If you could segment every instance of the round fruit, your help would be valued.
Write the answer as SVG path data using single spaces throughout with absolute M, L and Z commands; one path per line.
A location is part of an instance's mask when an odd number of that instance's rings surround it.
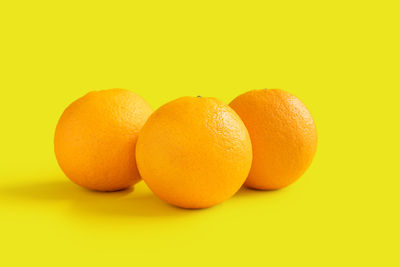
M 139 131 L 152 112 L 151 107 L 139 96 L 127 90 L 119 89 L 109 89 L 111 90 L 94 91 L 89 93 L 72 103 L 64 112 L 58 122 L 55 134 L 54 145 L 57 161 L 67 177 L 77 184 L 90 189 L 102 191 L 114 191 L 127 188 L 136 183 L 140 180 L 135 159 L 135 147 Z
M 229 106 L 214 98 L 190 97 L 182 97 L 166 104 L 152 114 L 142 129 L 140 133 L 136 149 L 137 161 L 139 171 L 144 181 L 157 196 L 168 203 L 185 208 L 203 208 L 212 206 L 229 198 L 236 193 L 246 179 L 251 166 L 252 155 L 251 142 L 247 130 L 239 117 Z
M 251 188 L 268 190 L 277 189 L 290 185 L 304 173 L 311 163 L 315 153 L 317 144 L 317 134 L 315 125 L 311 115 L 305 106 L 299 99 L 287 92 L 277 89 L 268 90 L 267 89 L 250 91 L 239 96 L 232 101 L 230 105 L 238 114 L 242 119 L 248 130 L 251 138 L 253 149 L 253 161 L 251 169 L 245 185 Z

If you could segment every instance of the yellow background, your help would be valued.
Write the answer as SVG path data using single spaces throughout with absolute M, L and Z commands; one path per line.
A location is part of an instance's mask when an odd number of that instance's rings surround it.
M 399 266 L 399 120 L 399 7 L 396 1 L 215 1 L 39 1 L 2 1 L 0 5 L 0 114 L 1 118 L 0 149 L 0 265 L 5 266 L 327 266 Z M 165 204 L 152 195 L 142 181 L 131 191 L 105 194 L 87 191 L 71 183 L 57 166 L 53 151 L 53 134 L 58 117 L 69 103 L 92 89 L 127 88 L 141 95 L 155 108 L 166 102 L 185 95 L 215 96 L 226 102 L 249 89 L 280 88 L 288 90 L 303 100 L 315 118 L 319 135 L 318 151 L 311 167 L 299 181 L 284 190 L 269 192 L 242 190 L 233 198 L 215 207 L 202 210 L 182 210 Z

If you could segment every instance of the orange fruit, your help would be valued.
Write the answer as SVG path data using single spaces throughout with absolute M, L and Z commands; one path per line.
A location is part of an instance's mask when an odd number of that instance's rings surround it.
M 258 189 L 278 189 L 289 185 L 298 179 L 307 169 L 311 163 L 315 153 L 317 145 L 317 134 L 315 125 L 312 116 L 305 106 L 298 98 L 287 92 L 277 89 L 265 90 L 252 90 L 237 97 L 229 104 L 242 119 L 248 130 L 251 138 L 253 149 L 253 163 L 248 177 L 245 183 L 247 187 Z
M 151 107 L 139 96 L 127 90 L 119 89 L 109 89 L 111 90 L 93 91 L 80 98 L 68 106 L 60 118 L 56 128 L 54 142 L 55 155 L 62 170 L 71 180 L 77 184 L 90 189 L 102 191 L 113 191 L 127 188 L 136 183 L 140 180 L 135 159 L 135 147 L 139 131 L 152 112 Z
M 156 196 L 169 203 L 184 208 L 203 208 L 212 206 L 229 198 L 236 193 L 245 180 L 251 167 L 252 154 L 251 143 L 247 130 L 239 117 L 229 106 L 214 98 L 192 97 L 182 97 L 164 105 L 154 112 L 143 127 L 139 135 L 136 150 L 138 168 L 143 179 Z

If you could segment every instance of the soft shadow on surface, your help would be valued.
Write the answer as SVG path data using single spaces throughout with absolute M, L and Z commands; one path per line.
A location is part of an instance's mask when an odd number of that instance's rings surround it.
M 235 195 L 234 197 L 236 197 L 240 198 L 244 197 L 248 198 L 249 197 L 271 197 L 276 195 L 285 190 L 286 189 L 272 190 L 263 190 L 248 188 L 243 186 Z
M 103 215 L 132 216 L 178 216 L 193 213 L 193 211 L 178 208 L 167 204 L 160 200 L 147 189 L 141 188 L 140 192 L 136 192 L 133 187 L 128 189 L 115 192 L 98 192 L 85 189 L 78 186 L 67 180 L 58 179 L 54 181 L 42 182 L 1 187 L 0 190 L 1 197 L 12 200 L 24 200 L 33 203 L 37 202 L 39 204 L 43 202 L 58 201 L 63 201 L 69 204 L 72 212 L 84 214 Z M 135 186 L 146 186 L 143 184 L 139 184 Z

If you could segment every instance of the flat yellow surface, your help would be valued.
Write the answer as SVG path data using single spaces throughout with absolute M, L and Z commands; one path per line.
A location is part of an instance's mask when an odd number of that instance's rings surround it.
M 399 7 L 396 1 L 213 1 L 104 1 L 1 1 L 0 8 L 0 256 L 0 266 L 399 266 L 399 185 L 399 61 Z M 280 88 L 288 90 L 303 100 L 314 116 L 319 134 L 319 146 L 313 165 L 300 180 L 284 190 L 269 192 L 242 190 L 230 200 L 211 208 L 202 210 L 183 210 L 168 205 L 157 199 L 142 182 L 130 191 L 111 193 L 98 193 L 85 190 L 75 185 L 66 178 L 57 165 L 53 151 L 53 135 L 57 120 L 67 105 L 90 90 L 116 87 L 130 89 L 142 96 L 155 108 L 166 102 L 185 95 L 215 96 L 227 103 L 239 94 L 251 89 Z

